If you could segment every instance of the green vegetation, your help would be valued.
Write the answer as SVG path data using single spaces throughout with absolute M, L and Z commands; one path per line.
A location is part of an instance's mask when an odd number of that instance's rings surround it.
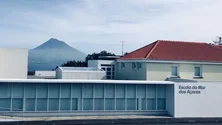
M 66 67 L 87 67 L 88 60 L 95 60 L 100 59 L 101 56 L 115 56 L 115 54 L 107 52 L 107 51 L 104 50 L 99 53 L 88 54 L 85 59 L 85 61 L 78 61 L 72 60 L 74 61 L 69 61 L 61 65 L 61 66 Z

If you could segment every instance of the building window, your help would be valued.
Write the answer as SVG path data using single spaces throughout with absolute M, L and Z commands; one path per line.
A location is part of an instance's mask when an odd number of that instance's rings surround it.
M 136 67 L 136 63 L 133 62 L 132 65 L 132 69 L 135 69 Z
M 137 64 L 137 68 L 140 69 L 142 68 L 142 64 L 138 62 Z
M 121 62 L 121 68 L 124 68 L 125 67 L 125 63 Z
M 202 77 L 202 70 L 200 66 L 195 66 L 194 69 L 194 77 Z
M 178 77 L 178 67 L 176 66 L 172 66 L 171 69 L 171 76 L 174 77 Z

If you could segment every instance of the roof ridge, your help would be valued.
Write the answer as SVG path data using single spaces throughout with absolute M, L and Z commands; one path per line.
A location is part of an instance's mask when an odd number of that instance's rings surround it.
M 149 46 L 155 43 L 154 41 L 153 43 L 151 43 L 147 45 L 133 51 L 127 54 L 130 54 L 142 49 L 147 47 L 148 46 Z M 157 41 L 156 40 L 156 42 L 157 42 Z
M 147 54 L 145 57 L 146 58 L 148 58 L 154 50 L 160 41 L 158 39 L 155 44 L 152 48 Z
M 174 42 L 187 43 L 192 43 L 203 44 L 207 44 L 209 43 L 198 41 L 185 41 L 181 40 L 183 41 L 179 40 L 157 40 L 157 41 L 170 42 Z

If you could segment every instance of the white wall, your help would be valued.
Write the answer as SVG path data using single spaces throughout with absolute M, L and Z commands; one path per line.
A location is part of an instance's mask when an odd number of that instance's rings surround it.
M 62 79 L 62 70 L 59 68 L 57 68 L 56 71 L 56 79 Z
M 200 82 L 196 83 L 179 83 L 175 84 L 175 117 L 222 117 L 222 96 L 221 98 L 222 90 L 222 83 L 220 82 Z M 184 86 L 191 87 L 190 89 L 183 89 L 179 86 Z M 191 91 L 195 91 L 198 93 L 194 94 L 187 93 L 188 90 Z M 195 86 L 199 87 L 200 85 L 201 87 L 202 85 L 202 89 L 197 89 L 199 88 L 195 89 Z M 185 91 L 187 92 L 182 94 L 181 91 Z M 204 87 L 206 88 L 204 89 L 203 89 Z
M 24 49 L 6 48 L 0 48 L 0 59 L 1 57 L 0 64 L 0 79 L 8 78 L 11 79 L 27 79 L 28 57 L 28 49 Z
M 56 71 L 35 71 L 35 76 L 41 76 L 39 77 L 43 76 L 41 77 L 48 76 L 55 77 L 56 75 Z
M 218 65 L 202 64 L 201 63 L 197 65 L 195 64 L 181 64 L 163 63 L 147 63 L 147 80 L 162 80 L 162 81 L 166 79 L 166 78 L 171 76 L 171 66 L 178 66 L 178 73 L 180 77 L 180 78 L 185 79 L 195 80 L 200 81 L 222 81 L 222 65 Z M 201 66 L 202 68 L 202 74 L 203 78 L 194 78 L 194 67 L 197 66 Z
M 70 71 L 66 72 L 68 71 L 62 71 L 59 67 L 56 71 L 56 78 L 59 79 L 78 79 L 93 80 L 99 80 L 106 79 L 106 72 L 104 71 Z
M 88 60 L 88 67 L 94 67 L 101 68 L 101 64 L 110 64 L 110 65 L 115 63 L 115 61 L 113 60 Z

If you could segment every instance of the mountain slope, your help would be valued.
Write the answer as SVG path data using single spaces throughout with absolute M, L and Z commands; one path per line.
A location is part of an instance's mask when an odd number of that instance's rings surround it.
M 82 61 L 84 61 L 86 56 L 84 53 L 76 49 L 71 47 L 64 42 L 53 38 L 51 38 L 46 42 L 39 46 L 31 50 L 29 50 L 29 71 L 38 70 L 49 70 L 53 69 L 57 66 L 60 66 L 61 64 L 71 60 Z

